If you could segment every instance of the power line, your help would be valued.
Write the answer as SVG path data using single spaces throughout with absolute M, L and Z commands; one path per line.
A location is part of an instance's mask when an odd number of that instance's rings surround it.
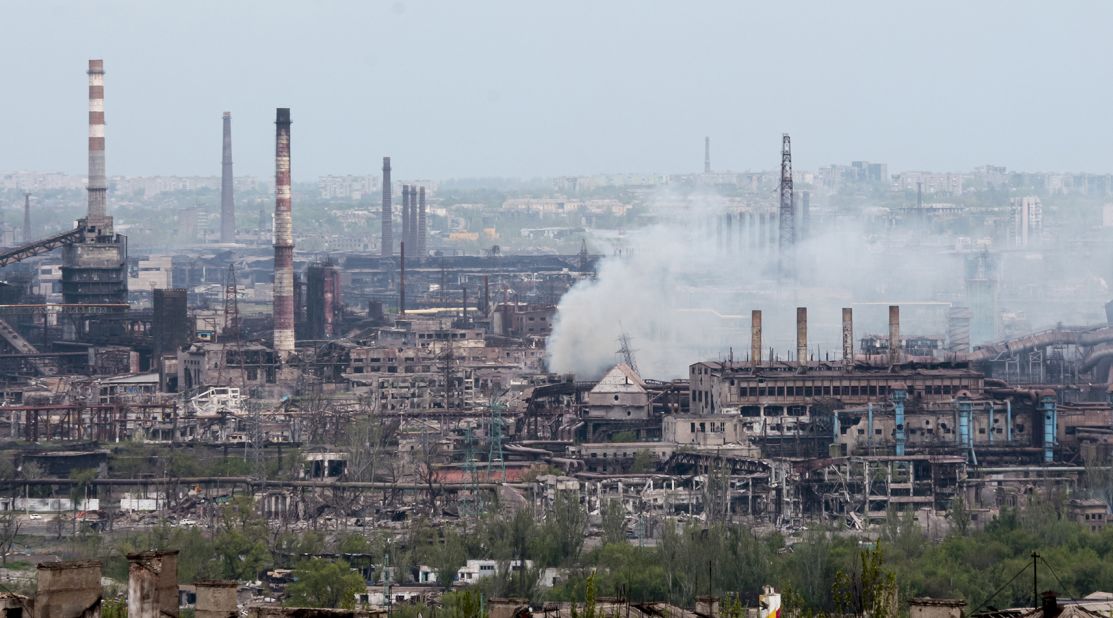
M 1040 559 L 1051 572 L 1054 577 L 1059 585 L 1061 590 L 1065 593 L 1067 593 L 1067 588 L 1065 585 L 1051 566 L 1041 554 Z
M 983 608 L 1001 592 L 1012 583 L 1022 574 L 1026 572 L 1029 567 L 1027 562 L 1023 568 L 1019 571 L 1007 582 L 994 592 L 980 604 L 973 611 L 969 612 L 969 615 L 974 615 Z

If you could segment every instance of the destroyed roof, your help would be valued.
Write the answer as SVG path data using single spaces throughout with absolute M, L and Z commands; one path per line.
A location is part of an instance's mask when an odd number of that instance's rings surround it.
M 619 363 L 604 376 L 590 392 L 597 393 L 640 393 L 645 391 L 646 387 L 645 383 L 639 375 L 628 365 L 624 363 Z
M 152 383 L 157 384 L 159 380 L 159 374 L 156 372 L 152 373 L 148 373 L 130 374 L 113 377 L 103 378 L 98 381 L 102 384 L 145 384 Z

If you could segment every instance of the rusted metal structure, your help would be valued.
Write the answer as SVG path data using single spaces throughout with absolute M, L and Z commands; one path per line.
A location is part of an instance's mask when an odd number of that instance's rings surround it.
M 384 155 L 382 167 L 382 198 L 381 221 L 381 257 L 389 257 L 393 255 L 392 209 L 391 157 Z
M 172 402 L 148 403 L 103 403 L 37 404 L 5 407 L 3 411 L 4 419 L 8 428 L 7 437 L 13 440 L 19 439 L 32 443 L 43 441 L 89 441 L 112 442 L 129 439 L 130 430 L 140 425 L 172 424 L 178 413 L 177 403 Z
M 276 127 L 275 184 L 276 190 L 274 229 L 274 284 L 273 307 L 274 329 L 274 350 L 280 362 L 285 362 L 295 349 L 294 315 L 294 283 L 293 262 L 294 244 L 292 231 L 291 175 L 290 127 L 291 121 L 290 108 L 277 108 L 276 113 Z
M 426 194 L 425 187 L 423 186 L 418 188 L 418 199 L 419 207 L 417 221 L 417 256 L 424 258 L 427 254 L 427 217 Z
M 231 112 L 223 112 L 222 178 L 221 183 L 221 243 L 234 243 L 236 232 L 233 180 L 232 146 L 231 131 Z

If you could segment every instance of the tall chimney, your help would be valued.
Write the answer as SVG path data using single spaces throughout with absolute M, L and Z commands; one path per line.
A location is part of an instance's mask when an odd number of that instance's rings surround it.
M 796 312 L 797 348 L 797 362 L 801 365 L 806 365 L 808 361 L 807 324 L 807 311 L 806 307 L 797 307 Z
M 274 227 L 274 249 L 275 253 L 273 306 L 274 328 L 274 349 L 279 361 L 284 362 L 295 350 L 294 319 L 294 293 L 293 260 L 294 245 L 292 231 L 290 127 L 291 121 L 289 108 L 276 108 L 276 130 L 275 181 L 276 193 Z
M 382 172 L 382 200 L 381 223 L 381 257 L 389 257 L 393 255 L 392 209 L 391 159 L 386 155 L 383 159 Z
M 88 68 L 89 96 L 89 107 L 88 182 L 87 186 L 88 200 L 87 224 L 105 227 L 100 235 L 111 235 L 111 222 L 107 220 L 106 198 L 107 186 L 105 163 L 105 123 L 104 100 L 104 74 L 103 59 L 90 59 Z
M 410 226 L 411 194 L 411 186 L 403 184 L 402 189 L 402 231 L 401 242 L 413 246 L 410 240 L 411 231 Z
M 755 365 L 760 364 L 762 359 L 762 314 L 761 310 L 752 310 L 751 319 L 751 362 Z
M 889 365 L 899 364 L 901 357 L 900 322 L 900 312 L 899 305 L 889 305 Z
M 923 196 L 922 192 L 923 184 L 922 182 L 917 182 L 917 208 L 922 208 L 923 204 Z
M 490 300 L 489 289 L 489 275 L 483 275 L 483 292 L 480 309 L 482 319 L 485 319 L 489 317 L 490 306 L 489 305 Z
M 423 186 L 418 188 L 418 196 L 419 206 L 417 231 L 418 235 L 417 250 L 417 256 L 424 258 L 427 254 L 427 223 L 426 196 L 425 187 Z
M 25 193 L 24 217 L 23 228 L 23 243 L 29 243 L 32 241 L 31 234 L 30 193 Z
M 810 232 L 810 191 L 803 191 L 801 199 L 801 208 L 799 214 L 800 220 L 798 234 L 800 240 L 806 240 Z
M 405 241 L 403 240 L 400 244 L 400 273 L 399 296 L 399 314 L 403 316 L 405 315 L 406 292 L 405 291 Z
M 711 160 L 710 141 L 710 137 L 706 135 L 705 140 L 705 149 L 704 174 L 711 174 Z
M 417 226 L 418 218 L 418 192 L 416 186 L 411 185 L 410 190 L 410 203 L 409 220 L 408 224 L 409 228 L 409 232 L 408 243 L 411 249 L 411 257 L 420 257 L 417 252 L 418 240 Z
M 853 319 L 852 308 L 842 308 L 842 338 L 843 360 L 848 363 L 853 363 L 853 350 L 854 346 L 853 337 Z
M 466 329 L 468 325 L 468 318 L 467 311 L 468 307 L 467 300 L 467 287 L 463 285 L 462 290 L 462 315 L 463 325 Z
M 231 125 L 231 112 L 223 112 L 223 138 L 221 192 L 221 243 L 235 243 L 235 212 L 233 186 L 233 175 Z

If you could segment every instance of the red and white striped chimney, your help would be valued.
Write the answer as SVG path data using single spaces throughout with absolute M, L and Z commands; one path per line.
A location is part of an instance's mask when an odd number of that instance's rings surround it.
M 103 234 L 111 235 L 111 223 L 107 218 L 106 197 L 107 187 L 105 163 L 105 123 L 104 100 L 104 68 L 102 59 L 90 59 L 88 67 L 89 99 L 89 114 L 88 173 L 87 186 L 88 198 L 87 225 L 108 226 Z
M 294 244 L 292 231 L 291 177 L 290 130 L 290 108 L 277 108 L 276 119 L 276 134 L 275 179 L 276 193 L 274 227 L 274 248 L 275 254 L 273 307 L 274 329 L 274 349 L 278 360 L 284 363 L 295 350 L 294 317 L 294 285 L 293 260 Z

